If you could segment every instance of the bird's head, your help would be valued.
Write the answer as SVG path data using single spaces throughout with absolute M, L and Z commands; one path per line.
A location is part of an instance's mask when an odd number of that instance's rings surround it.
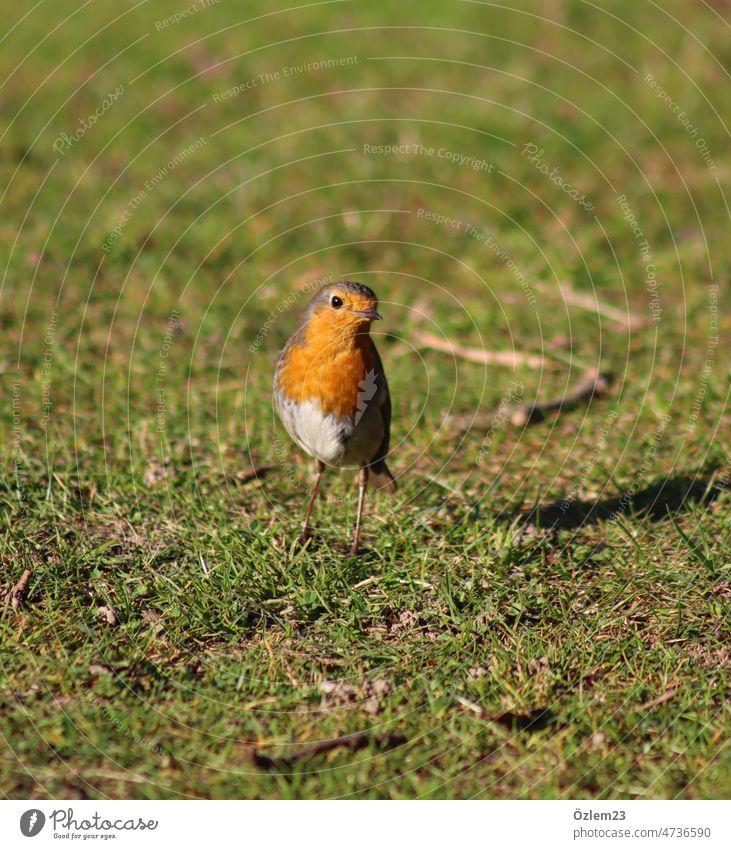
M 315 335 L 321 334 L 336 337 L 348 337 L 368 332 L 371 322 L 382 318 L 377 311 L 378 300 L 374 292 L 367 286 L 349 281 L 344 281 L 328 285 L 317 291 L 305 311 L 304 322 L 307 331 Z

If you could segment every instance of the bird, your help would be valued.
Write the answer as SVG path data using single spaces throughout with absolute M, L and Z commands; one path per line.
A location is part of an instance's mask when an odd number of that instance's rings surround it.
M 385 461 L 389 451 L 391 400 L 384 368 L 370 333 L 372 321 L 381 320 L 377 295 L 368 286 L 352 281 L 340 281 L 322 287 L 316 291 L 305 310 L 297 328 L 280 355 L 274 377 L 273 396 L 275 409 L 289 435 L 298 446 L 315 459 L 315 477 L 298 541 L 303 544 L 314 535 L 309 521 L 325 467 L 358 469 L 358 505 L 351 554 L 359 554 L 366 488 L 369 484 L 377 490 L 394 492 L 397 484 Z

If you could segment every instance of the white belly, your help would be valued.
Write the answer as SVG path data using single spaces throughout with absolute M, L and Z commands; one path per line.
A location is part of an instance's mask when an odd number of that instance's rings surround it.
M 284 425 L 292 439 L 307 453 L 328 465 L 340 467 L 360 465 L 374 458 L 383 437 L 383 424 L 377 404 L 370 404 L 356 425 L 353 416 L 336 417 L 334 413 L 323 414 L 317 401 L 309 401 L 297 404 L 280 400 L 277 409 Z

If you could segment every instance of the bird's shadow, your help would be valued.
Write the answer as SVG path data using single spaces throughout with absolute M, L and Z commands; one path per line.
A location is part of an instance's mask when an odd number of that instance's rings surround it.
M 573 499 L 568 496 L 523 511 L 518 514 L 525 524 L 562 530 L 574 530 L 618 517 L 638 515 L 652 522 L 662 521 L 692 505 L 707 505 L 716 500 L 728 487 L 719 475 L 719 467 L 702 469 L 694 474 L 680 473 L 667 476 L 631 494 L 627 491 L 618 495 L 592 500 Z M 517 515 L 504 513 L 500 517 L 513 522 Z

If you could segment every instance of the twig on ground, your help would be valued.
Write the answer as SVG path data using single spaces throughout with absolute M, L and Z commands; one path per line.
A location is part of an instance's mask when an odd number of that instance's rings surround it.
M 27 595 L 29 583 L 32 573 L 30 569 L 26 569 L 22 574 L 20 579 L 15 585 L 10 592 L 11 602 L 13 609 L 17 610 L 22 607 Z
M 240 471 L 235 473 L 233 477 L 239 483 L 245 483 L 255 479 L 263 478 L 268 472 L 275 468 L 274 466 L 268 465 L 253 468 L 247 471 Z
M 662 704 L 670 700 L 676 696 L 677 692 L 677 688 L 673 687 L 661 695 L 644 703 L 638 707 L 638 710 L 643 711 L 649 710 Z
M 569 410 L 577 406 L 583 401 L 590 400 L 595 396 L 601 396 L 608 391 L 610 383 L 610 376 L 595 369 L 590 369 L 574 387 L 562 396 L 542 401 L 536 399 L 535 401 L 509 406 L 502 411 L 515 427 L 520 427 L 543 420 L 546 414 L 553 412 Z
M 594 293 L 582 292 L 577 291 L 562 283 L 557 283 L 557 290 L 551 285 L 538 281 L 533 284 L 535 289 L 546 295 L 553 295 L 557 292 L 566 302 L 600 314 L 612 320 L 626 328 L 637 328 L 643 326 L 648 322 L 642 317 L 633 315 L 607 304 L 600 302 Z
M 415 340 L 417 345 L 452 354 L 477 363 L 500 365 L 511 367 L 516 367 L 521 364 L 534 368 L 543 368 L 547 366 L 542 356 L 520 351 L 491 351 L 459 345 L 430 333 L 417 333 Z

